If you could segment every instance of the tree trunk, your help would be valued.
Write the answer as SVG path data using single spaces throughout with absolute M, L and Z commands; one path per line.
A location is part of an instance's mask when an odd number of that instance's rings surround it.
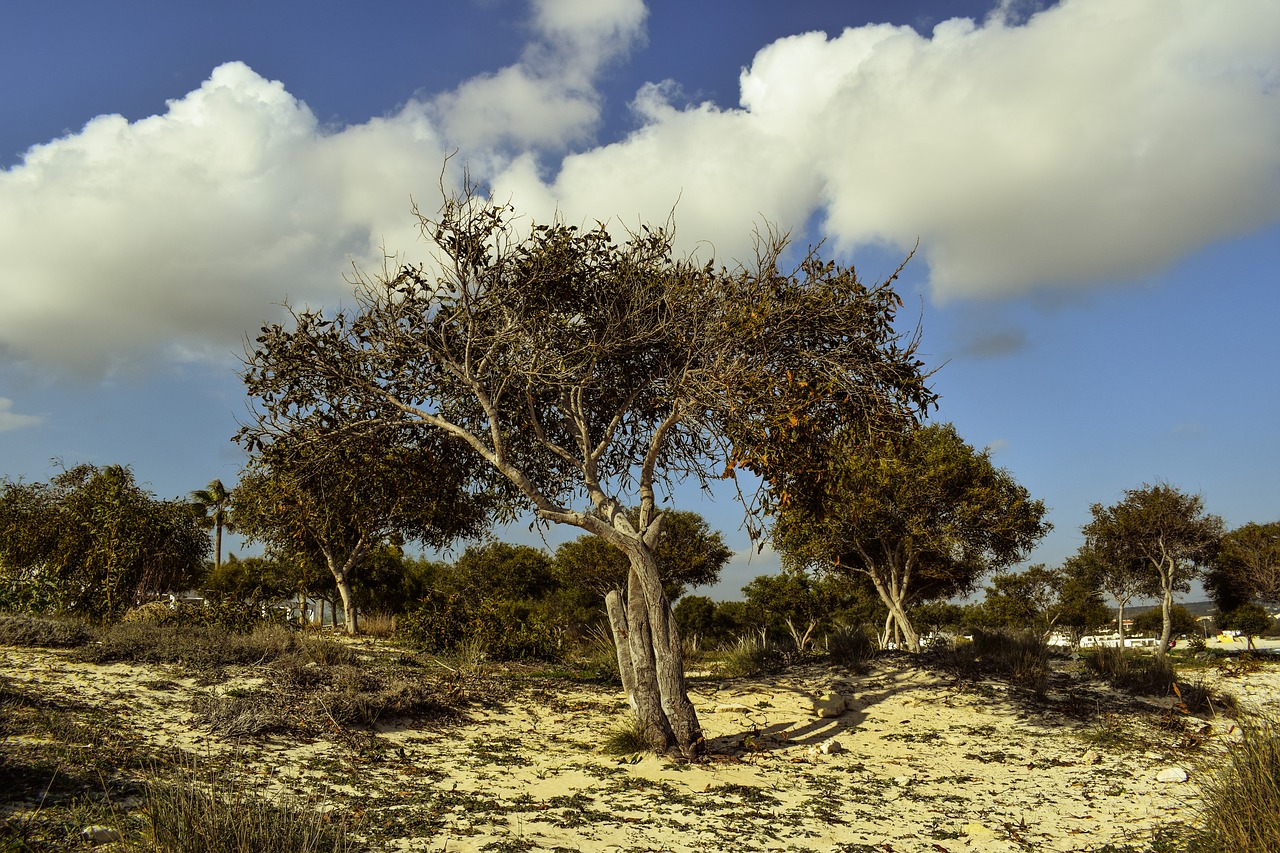
M 631 668 L 635 677 L 633 684 L 638 717 L 654 750 L 670 752 L 674 746 L 690 761 L 702 753 L 704 744 L 696 712 L 688 698 L 684 676 L 683 654 L 677 627 L 661 583 L 661 579 L 652 550 L 642 543 L 627 550 L 630 568 L 626 611 Z M 620 669 L 623 664 L 621 651 L 619 658 Z
M 619 675 L 628 701 L 634 712 L 638 708 L 635 692 L 636 677 L 630 652 L 627 614 L 621 590 L 613 589 L 605 597 L 606 610 L 618 660 Z
M 1160 662 L 1165 660 L 1172 635 L 1172 616 L 1173 594 L 1171 579 L 1168 583 L 1163 583 L 1162 610 L 1162 626 L 1161 641 L 1157 651 L 1157 658 Z
M 1119 641 L 1119 647 L 1122 654 L 1125 652 L 1124 611 L 1125 607 L 1125 602 L 1117 600 L 1117 626 Z
M 222 537 L 223 527 L 221 523 L 215 523 L 215 569 L 219 569 L 221 564 L 222 544 Z

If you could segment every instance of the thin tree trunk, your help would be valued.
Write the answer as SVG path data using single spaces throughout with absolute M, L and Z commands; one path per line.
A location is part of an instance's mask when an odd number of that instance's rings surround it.
M 606 609 L 617 655 L 619 674 L 628 701 L 634 712 L 638 708 L 635 693 L 636 678 L 630 650 L 629 629 L 627 621 L 627 612 L 620 590 L 613 589 L 605 597 Z
M 1172 578 L 1163 584 L 1162 609 L 1162 629 L 1160 646 L 1157 651 L 1157 659 L 1161 661 L 1165 660 L 1172 635 L 1172 609 L 1173 601 Z
M 223 527 L 221 523 L 215 523 L 215 569 L 220 568 L 221 563 L 222 545 L 222 539 Z
M 1122 654 L 1125 652 L 1124 612 L 1125 608 L 1125 602 L 1117 600 L 1118 607 L 1117 616 L 1117 624 L 1119 640 L 1119 647 Z

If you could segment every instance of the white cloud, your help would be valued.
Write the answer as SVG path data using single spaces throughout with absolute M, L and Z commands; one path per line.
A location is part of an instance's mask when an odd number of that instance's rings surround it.
M 0 397 L 0 433 L 24 428 L 38 426 L 45 420 L 41 416 L 24 415 L 13 412 L 13 401 L 8 398 Z
M 0 174 L 0 294 L 7 309 L 0 313 L 0 341 L 15 357 L 95 375 L 154 355 L 157 347 L 169 347 L 169 357 L 206 353 L 225 358 L 285 298 L 334 302 L 349 290 L 341 278 L 349 256 L 369 262 L 384 235 L 410 244 L 409 192 L 434 187 L 444 152 L 426 121 L 410 112 L 325 136 L 310 111 L 286 92 L 282 84 L 265 80 L 241 63 L 221 65 L 198 90 L 170 103 L 167 113 L 131 123 L 119 116 L 99 116 L 79 133 L 30 149 L 22 164 Z
M 526 163 L 517 162 L 496 183 L 534 206 L 557 203 L 570 219 L 614 213 L 626 219 L 664 217 L 679 196 L 679 222 L 685 235 L 711 238 L 723 255 L 742 252 L 750 224 L 764 218 L 798 226 L 815 210 L 842 249 L 879 241 L 909 248 L 919 236 L 937 297 L 1008 295 L 1049 284 L 1068 284 L 1150 273 L 1221 237 L 1249 232 L 1280 219 L 1280 6 L 1269 0 L 1211 3 L 1196 0 L 1069 0 L 1010 27 L 1007 7 L 984 22 L 948 20 L 926 38 L 907 27 L 871 26 L 848 29 L 832 39 L 816 32 L 782 39 L 762 49 L 743 76 L 739 110 L 705 104 L 679 110 L 666 103 L 660 86 L 641 91 L 635 106 L 646 125 L 623 142 L 567 157 L 553 183 L 544 184 Z
M 533 0 L 532 40 L 516 64 L 410 103 L 397 115 L 326 131 L 302 102 L 239 62 L 220 66 L 199 89 L 171 102 L 166 113 L 131 123 L 119 116 L 99 116 L 73 135 L 34 147 L 0 181 L 0 360 L 94 375 L 155 360 L 227 357 L 283 298 L 334 305 L 350 292 L 342 277 L 350 262 L 377 265 L 383 243 L 393 251 L 421 252 L 408 210 L 411 194 L 431 210 L 443 157 L 457 145 L 475 175 L 539 219 L 559 210 L 569 220 L 664 221 L 678 200 L 677 223 L 685 247 L 704 242 L 725 260 L 748 252 L 751 228 L 763 220 L 798 229 L 817 215 L 841 249 L 878 241 L 910 247 L 919 235 L 937 297 L 998 296 L 1050 285 L 1149 273 L 1219 238 L 1261 228 L 1280 218 L 1280 8 L 1271 0 L 1206 3 L 1199 0 L 1066 0 L 1014 27 L 1002 12 L 981 23 L 949 20 L 927 37 L 906 28 L 871 26 L 793 36 L 763 47 L 742 75 L 739 107 L 677 104 L 675 83 L 657 82 L 641 88 L 632 104 L 642 126 L 624 140 L 549 160 L 566 145 L 584 146 L 599 122 L 598 73 L 641 41 L 646 11 L 640 0 Z

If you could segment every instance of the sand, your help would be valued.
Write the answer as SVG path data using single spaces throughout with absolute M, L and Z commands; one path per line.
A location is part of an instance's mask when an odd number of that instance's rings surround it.
M 959 680 L 901 654 L 880 658 L 863 674 L 814 665 L 759 679 L 693 678 L 690 689 L 710 748 L 707 761 L 690 765 L 645 755 L 607 756 L 600 748 L 606 734 L 626 721 L 626 702 L 614 688 L 528 675 L 510 682 L 497 700 L 472 703 L 454 723 L 394 721 L 367 731 L 334 730 L 326 737 L 222 740 L 199 728 L 189 700 L 199 691 L 227 692 L 270 683 L 270 671 L 230 671 L 225 682 L 204 686 L 174 667 L 76 664 L 57 651 L 0 648 L 0 673 L 30 691 L 89 703 L 107 710 L 155 749 L 227 758 L 252 780 L 355 823 L 374 849 L 405 851 L 560 850 L 587 851 L 991 851 L 1091 851 L 1109 844 L 1141 849 L 1155 827 L 1193 821 L 1200 784 L 1218 764 L 1236 729 L 1230 718 L 1187 719 L 1165 701 L 1135 701 L 1075 675 L 1058 674 L 1044 698 L 995 681 Z M 1204 675 L 1259 708 L 1275 712 L 1280 668 L 1244 674 L 1209 671 Z M 812 699 L 828 692 L 851 697 L 849 709 L 835 719 L 814 717 Z M 1157 782 L 1163 771 L 1180 771 L 1186 781 Z M 362 643 L 362 655 L 383 654 L 374 644 Z

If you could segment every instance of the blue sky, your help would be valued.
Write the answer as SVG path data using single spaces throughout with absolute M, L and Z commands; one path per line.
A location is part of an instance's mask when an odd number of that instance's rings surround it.
M 216 477 L 232 484 L 244 460 L 230 439 L 246 406 L 235 371 L 244 340 L 284 301 L 340 304 L 350 263 L 375 265 L 382 246 L 411 258 L 419 248 L 409 215 L 411 198 L 431 208 L 443 155 L 455 149 L 473 172 L 534 217 L 624 223 L 663 218 L 676 201 L 680 238 L 728 259 L 746 251 L 752 225 L 771 220 L 815 241 L 871 279 L 888 274 L 918 237 L 921 248 L 901 283 L 911 319 L 918 313 L 944 419 L 1047 502 L 1055 528 L 1031 559 L 1056 565 L 1076 550 L 1091 502 L 1114 503 L 1125 489 L 1160 479 L 1197 493 L 1231 525 L 1280 518 L 1280 294 L 1280 7 L 1270 0 L 1069 0 L 1065 2 L 649 2 L 637 0 L 462 0 L 454 4 L 63 2 L 7 3 L 0 35 L 0 476 L 42 481 L 57 471 L 51 459 L 127 464 L 162 498 L 184 494 Z M 767 552 L 749 563 L 738 511 L 726 493 L 713 503 L 686 495 L 742 552 L 714 593 L 725 597 L 778 562 Z

